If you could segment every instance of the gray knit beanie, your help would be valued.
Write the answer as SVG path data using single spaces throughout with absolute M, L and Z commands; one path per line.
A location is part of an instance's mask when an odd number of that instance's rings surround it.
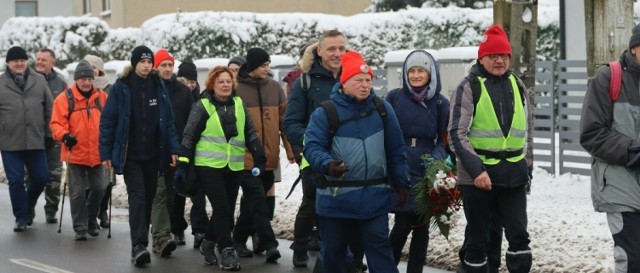
M 632 34 L 629 41 L 629 49 L 630 49 L 636 46 L 640 45 L 640 24 L 637 25 L 632 28 Z

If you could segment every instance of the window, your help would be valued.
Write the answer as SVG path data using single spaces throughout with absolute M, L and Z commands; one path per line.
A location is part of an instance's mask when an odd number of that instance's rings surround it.
M 37 1 L 16 1 L 15 4 L 15 15 L 18 16 L 38 16 L 37 7 Z
M 102 11 L 110 11 L 111 9 L 111 1 L 109 0 L 102 0 Z
M 90 14 L 91 12 L 91 0 L 83 0 L 83 14 Z

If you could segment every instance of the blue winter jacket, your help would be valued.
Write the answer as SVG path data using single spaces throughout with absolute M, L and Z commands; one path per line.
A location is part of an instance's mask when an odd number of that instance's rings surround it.
M 402 88 L 394 89 L 386 96 L 386 100 L 391 103 L 399 122 L 403 134 L 412 187 L 415 187 L 419 180 L 424 176 L 425 172 L 422 156 L 428 154 L 437 159 L 445 159 L 447 155 L 443 141 L 443 137 L 448 125 L 449 113 L 449 102 L 445 97 L 440 94 L 441 88 L 439 70 L 434 58 L 428 53 L 423 51 L 430 59 L 431 80 L 428 87 L 432 93 L 421 103 L 414 101 L 411 97 L 412 90 L 408 82 L 408 72 L 409 67 L 403 66 L 402 80 L 403 84 Z M 415 212 L 414 195 L 400 208 L 394 207 L 392 210 L 396 212 Z M 408 60 L 415 51 L 406 56 Z
M 100 161 L 111 160 L 115 174 L 122 174 L 125 165 L 130 126 L 131 104 L 131 91 L 129 87 L 130 73 L 135 73 L 130 66 L 123 72 L 123 76 L 114 83 L 101 114 L 99 142 Z M 159 117 L 160 147 L 159 147 L 162 163 L 160 170 L 162 175 L 165 169 L 168 165 L 172 154 L 178 154 L 179 148 L 178 140 L 174 123 L 174 119 L 169 97 L 165 88 L 158 75 L 153 73 L 148 77 L 153 77 L 157 92 Z
M 345 165 L 348 170 L 342 178 L 337 178 L 326 176 L 327 180 L 374 180 L 389 177 L 392 185 L 408 188 L 407 168 L 402 134 L 396 117 L 389 103 L 384 102 L 387 111 L 386 130 L 382 119 L 378 112 L 374 111 L 367 116 L 345 124 L 341 126 L 336 130 L 332 140 L 329 139 L 328 129 L 329 125 L 325 110 L 321 106 L 312 113 L 305 135 L 304 155 L 313 169 L 319 173 L 327 175 L 327 165 L 334 159 L 343 160 Z M 379 184 L 365 187 L 332 187 L 316 189 L 316 210 L 319 215 L 329 217 L 359 219 L 367 219 L 388 213 L 390 209 L 390 201 L 392 190 L 389 184 Z M 352 97 L 345 95 L 340 84 L 336 84 L 332 91 L 331 101 L 335 106 L 339 120 L 345 120 L 357 114 L 374 108 L 374 97 L 377 96 L 373 93 L 364 101 L 359 103 Z

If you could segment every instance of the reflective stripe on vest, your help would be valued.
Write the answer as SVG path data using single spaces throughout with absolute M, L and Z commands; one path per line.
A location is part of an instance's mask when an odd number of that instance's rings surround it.
M 206 127 L 196 145 L 194 165 L 216 168 L 222 168 L 228 165 L 232 171 L 238 171 L 244 169 L 245 137 L 245 113 L 243 108 L 242 101 L 239 97 L 234 97 L 234 103 L 236 120 L 236 124 L 238 135 L 233 137 L 227 142 L 221 123 L 219 116 L 214 106 L 206 99 L 200 99 L 209 115 L 209 118 L 206 123 Z
M 476 114 L 473 119 L 469 134 L 469 138 L 471 145 L 474 149 L 485 150 L 493 152 L 510 151 L 516 151 L 524 149 L 526 138 L 526 121 L 525 112 L 517 83 L 514 76 L 510 74 L 509 78 L 514 96 L 514 110 L 511 127 L 508 136 L 505 138 L 500 126 L 493 104 L 482 78 L 478 77 L 481 89 L 480 96 L 476 106 Z M 483 155 L 479 155 L 485 165 L 494 165 L 499 163 L 501 159 L 493 158 L 488 158 Z M 518 162 L 524 158 L 524 153 L 519 154 L 521 155 L 505 158 L 510 162 Z

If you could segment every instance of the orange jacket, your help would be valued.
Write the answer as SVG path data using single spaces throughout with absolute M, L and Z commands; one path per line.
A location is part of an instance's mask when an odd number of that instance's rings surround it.
M 99 127 L 102 107 L 105 105 L 107 94 L 93 87 L 92 94 L 87 100 L 79 91 L 76 84 L 71 87 L 74 99 L 74 112 L 69 116 L 69 105 L 68 98 L 65 92 L 61 92 L 54 100 L 51 120 L 49 125 L 54 139 L 61 142 L 64 135 L 70 133 L 74 135 L 78 142 L 71 150 L 71 158 L 67 160 L 67 155 L 68 151 L 67 146 L 62 143 L 61 152 L 61 161 L 65 161 L 69 163 L 88 166 L 92 167 L 101 164 L 98 148 Z M 98 99 L 100 107 L 95 106 Z

